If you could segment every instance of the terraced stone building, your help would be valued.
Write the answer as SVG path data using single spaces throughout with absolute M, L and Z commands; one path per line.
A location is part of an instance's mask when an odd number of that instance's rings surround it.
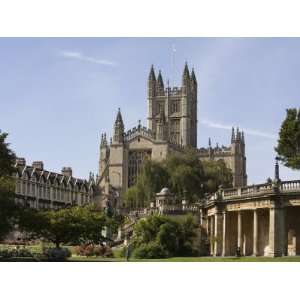
M 16 184 L 15 201 L 28 207 L 39 209 L 57 209 L 72 205 L 83 205 L 92 202 L 94 198 L 95 188 L 95 182 L 93 176 L 90 176 L 89 181 L 82 179 L 72 177 L 72 169 L 69 167 L 63 167 L 61 174 L 49 171 L 44 169 L 44 165 L 42 161 L 35 161 L 31 166 L 27 165 L 24 158 L 18 158 L 16 162 L 16 174 L 15 172 Z

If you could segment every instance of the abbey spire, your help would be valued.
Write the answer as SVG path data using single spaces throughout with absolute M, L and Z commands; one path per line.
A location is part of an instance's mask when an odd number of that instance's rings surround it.
M 194 68 L 192 68 L 191 76 L 191 80 L 193 84 L 197 85 L 197 82 L 194 70 Z
M 164 94 L 164 84 L 163 79 L 161 74 L 161 70 L 159 70 L 159 73 L 157 79 L 157 94 L 161 96 L 165 95 Z
M 124 142 L 124 125 L 120 109 L 119 107 L 118 111 L 114 126 L 113 135 L 113 143 L 119 144 Z
M 182 85 L 185 86 L 183 85 L 187 86 L 190 79 L 190 75 L 187 62 L 186 61 L 182 77 Z
M 156 78 L 153 64 L 152 64 L 150 69 L 149 78 L 148 76 L 148 81 L 156 81 Z

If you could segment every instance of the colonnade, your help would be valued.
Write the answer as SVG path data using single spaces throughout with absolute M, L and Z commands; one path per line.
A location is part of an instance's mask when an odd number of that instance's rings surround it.
M 269 208 L 258 208 L 246 210 L 238 210 L 232 211 L 220 210 L 201 219 L 205 220 L 201 223 L 205 227 L 210 247 L 209 251 L 212 256 L 235 256 L 239 251 L 241 255 L 266 256 L 281 256 L 286 254 L 287 250 L 287 236 L 285 220 L 286 214 L 284 208 L 271 207 Z

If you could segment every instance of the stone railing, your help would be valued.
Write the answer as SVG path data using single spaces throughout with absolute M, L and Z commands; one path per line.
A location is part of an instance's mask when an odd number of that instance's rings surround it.
M 218 200 L 229 200 L 239 198 L 259 196 L 265 194 L 274 193 L 276 190 L 282 193 L 295 192 L 300 192 L 300 180 L 294 180 L 290 181 L 283 181 L 268 183 L 254 185 L 242 187 L 235 188 L 231 188 L 220 190 L 204 201 L 208 204 Z
M 129 212 L 128 213 L 129 216 L 134 219 L 142 218 L 150 215 L 154 213 L 171 214 L 178 214 L 195 213 L 199 210 L 199 206 L 192 204 L 188 205 L 176 204 L 166 204 L 168 205 L 164 205 L 157 207 L 140 209 L 138 210 L 133 210 Z
M 300 191 L 300 180 L 295 180 L 291 181 L 282 181 L 280 185 L 280 191 L 282 192 L 299 191 Z
M 171 213 L 184 212 L 182 213 L 194 212 L 198 211 L 198 206 L 196 205 L 181 205 L 183 204 L 174 205 L 170 204 L 172 205 L 164 205 L 160 207 L 157 208 L 157 209 L 162 211 L 165 213 Z

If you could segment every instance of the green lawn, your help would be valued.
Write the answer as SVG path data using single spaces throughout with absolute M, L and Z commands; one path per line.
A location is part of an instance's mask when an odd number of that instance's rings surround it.
M 243 257 L 239 258 L 233 257 L 225 257 L 227 258 L 221 257 L 176 257 L 164 259 L 130 259 L 129 263 L 130 262 L 300 262 L 300 256 L 295 256 L 291 257 L 279 257 L 275 258 L 263 257 Z M 84 257 L 74 256 L 68 259 L 69 262 L 125 262 L 125 258 L 114 258 L 92 257 Z M 0 259 L 0 261 L 13 262 L 28 262 L 47 261 L 45 260 L 40 260 L 32 258 L 19 258 L 15 257 L 17 258 Z
M 243 257 L 239 258 L 233 257 L 176 257 L 165 259 L 130 259 L 130 262 L 300 262 L 300 256 L 294 256 L 292 257 L 278 257 L 274 258 L 266 257 Z M 100 258 L 92 257 L 88 258 L 84 257 L 72 257 L 67 261 L 78 262 L 124 262 L 125 260 L 121 258 Z

